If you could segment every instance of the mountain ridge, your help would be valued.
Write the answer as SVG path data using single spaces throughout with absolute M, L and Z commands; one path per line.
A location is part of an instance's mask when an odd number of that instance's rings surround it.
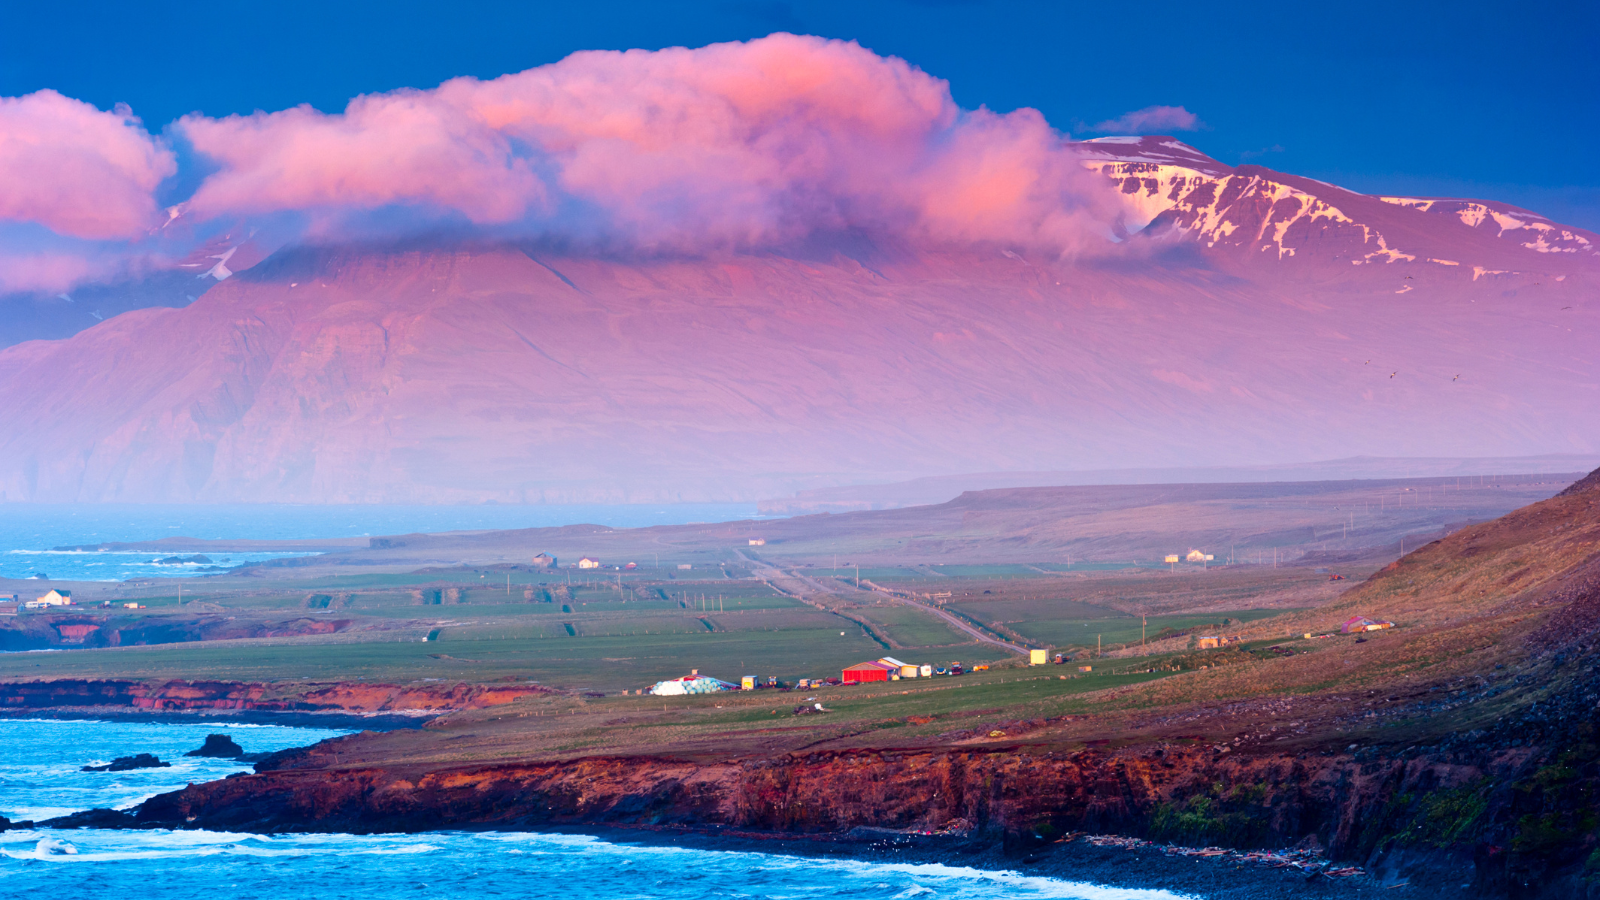
M 1366 223 L 1299 189 L 1317 182 L 1210 162 L 1168 138 L 1109 145 L 1117 166 L 1154 166 L 1155 149 L 1168 153 L 1167 192 L 1155 203 L 1141 174 L 1114 169 L 1146 225 L 1101 256 L 1055 259 L 1019 247 L 899 245 L 858 236 L 787 251 L 676 258 L 600 257 L 517 243 L 286 247 L 223 281 L 185 308 L 126 312 L 64 341 L 23 343 L 0 352 L 0 415 L 28 426 L 0 439 L 0 499 L 73 501 L 540 502 L 752 500 L 865 479 L 896 481 L 974 471 L 1235 465 L 1350 456 L 1516 456 L 1597 451 L 1600 426 L 1569 412 L 1600 392 L 1591 341 L 1600 331 L 1600 258 L 1579 245 L 1558 252 L 1517 245 L 1497 218 L 1492 236 L 1447 205 L 1423 209 L 1358 195 Z M 1468 252 L 1446 265 L 1426 261 L 1447 241 Z

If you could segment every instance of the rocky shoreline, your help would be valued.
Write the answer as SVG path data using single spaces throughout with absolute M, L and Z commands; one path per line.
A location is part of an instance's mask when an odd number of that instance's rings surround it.
M 1369 826 L 1392 821 L 1395 800 L 1422 785 L 1476 784 L 1485 770 L 1432 759 L 1373 761 L 1313 753 L 1250 757 L 1176 748 L 1038 755 L 1015 751 L 855 751 L 717 761 L 630 757 L 578 759 L 444 769 L 340 764 L 341 753 L 354 750 L 346 738 L 281 753 L 258 764 L 256 774 L 242 774 L 151 798 L 133 811 L 94 810 L 43 823 L 46 827 L 162 828 L 261 833 L 311 832 L 558 831 L 682 845 L 1004 869 L 1073 880 L 1161 887 L 1206 896 L 1339 896 L 1381 887 L 1387 897 L 1460 895 L 1465 884 L 1484 896 L 1506 896 L 1504 873 L 1466 847 L 1395 843 Z M 1330 863 L 1314 873 L 1298 866 L 1258 864 L 1238 854 L 1174 852 L 1173 846 L 1300 849 Z M 1085 832 L 1140 836 L 1099 842 Z M 1364 871 L 1333 879 L 1326 872 L 1351 867 Z
M 989 872 L 1015 872 L 1023 875 L 1128 889 L 1159 890 L 1210 900 L 1275 900 L 1289 896 L 1311 900 L 1340 900 L 1381 892 L 1384 898 L 1425 898 L 1461 895 L 1459 890 L 1431 890 L 1408 882 L 1383 879 L 1367 874 L 1336 879 L 1292 869 L 1242 866 L 1225 857 L 1193 857 L 1099 845 L 1082 836 L 1029 848 L 993 836 L 888 834 L 857 831 L 833 835 L 799 835 L 732 830 L 613 826 L 609 827 L 546 829 L 561 833 L 590 835 L 609 842 L 692 848 L 706 851 L 751 852 L 905 865 L 940 865 Z

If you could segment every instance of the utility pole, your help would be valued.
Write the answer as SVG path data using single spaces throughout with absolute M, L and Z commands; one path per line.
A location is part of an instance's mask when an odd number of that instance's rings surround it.
M 1147 624 L 1147 617 L 1141 614 L 1141 648 L 1145 647 Z
M 1096 658 L 1102 658 L 1101 640 L 1102 636 L 1097 634 L 1097 647 Z

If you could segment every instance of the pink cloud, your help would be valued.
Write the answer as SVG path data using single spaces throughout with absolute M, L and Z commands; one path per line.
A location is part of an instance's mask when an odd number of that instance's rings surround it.
M 469 228 L 489 237 L 557 237 L 577 247 L 669 253 L 777 247 L 822 233 L 858 232 L 918 242 L 991 242 L 1075 253 L 1106 245 L 1107 224 L 1119 214 L 1110 185 L 1090 172 L 1037 110 L 962 110 L 945 83 L 897 58 L 879 56 L 852 42 L 779 34 L 755 41 L 656 51 L 581 52 L 556 63 L 490 80 L 458 78 L 431 89 L 358 96 L 339 114 L 304 107 L 216 119 L 191 114 L 171 127 L 206 162 L 209 172 L 169 226 L 153 201 L 157 185 L 177 171 L 175 155 L 124 108 L 108 113 L 50 91 L 0 101 L 0 227 L 0 252 L 7 267 L 0 290 L 65 289 L 78 282 L 140 271 L 179 260 L 202 235 L 249 225 L 334 239 L 444 226 Z
M 64 292 L 84 282 L 112 279 L 127 272 L 127 260 L 122 259 L 122 254 L 98 252 L 88 247 L 64 251 L 19 251 L 0 248 L 0 293 L 15 292 Z
M 1190 112 L 1181 106 L 1152 106 L 1126 113 L 1119 117 L 1101 122 L 1085 129 L 1092 132 L 1130 135 L 1160 133 L 1172 131 L 1194 131 L 1205 127 L 1196 114 Z
M 453 210 L 477 224 L 500 223 L 519 218 L 543 199 L 543 186 L 524 160 L 513 157 L 508 140 L 468 111 L 440 100 L 434 93 L 409 90 L 355 98 L 342 115 L 326 115 L 304 106 L 275 113 L 214 119 L 186 116 L 177 126 L 197 150 L 221 166 L 220 172 L 207 178 L 186 206 L 200 216 L 342 209 L 370 209 L 393 204 L 422 204 Z
M 947 84 L 895 58 L 881 57 L 853 43 L 781 34 L 754 41 L 658 51 L 582 52 L 550 65 L 486 81 L 461 77 L 432 90 L 358 97 L 342 115 L 323 115 L 307 108 L 219 120 L 188 117 L 178 127 L 220 169 L 204 181 L 189 206 L 201 215 L 248 214 L 286 210 L 314 211 L 327 218 L 401 203 L 458 215 L 472 222 L 663 252 L 772 245 L 824 230 L 866 229 L 921 239 L 1042 243 L 1065 249 L 1104 229 L 1090 221 L 1098 187 L 1036 110 L 963 112 L 952 100 Z
M 119 239 L 139 236 L 159 220 L 153 191 L 163 179 L 177 172 L 174 154 L 154 139 L 124 107 L 108 113 L 48 89 L 20 97 L 0 97 L 0 220 L 41 224 L 59 235 L 91 239 Z

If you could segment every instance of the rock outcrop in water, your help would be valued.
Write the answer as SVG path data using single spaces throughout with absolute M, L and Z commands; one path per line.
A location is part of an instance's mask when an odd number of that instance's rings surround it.
M 224 734 L 212 734 L 207 736 L 201 748 L 183 754 L 187 757 L 199 757 L 236 759 L 245 756 L 243 749 L 235 742 L 231 736 Z
M 111 763 L 97 766 L 93 765 L 83 766 L 80 771 L 89 772 L 116 772 L 150 768 L 164 768 L 171 767 L 171 763 L 166 762 L 149 753 L 140 753 L 135 755 L 115 758 Z

